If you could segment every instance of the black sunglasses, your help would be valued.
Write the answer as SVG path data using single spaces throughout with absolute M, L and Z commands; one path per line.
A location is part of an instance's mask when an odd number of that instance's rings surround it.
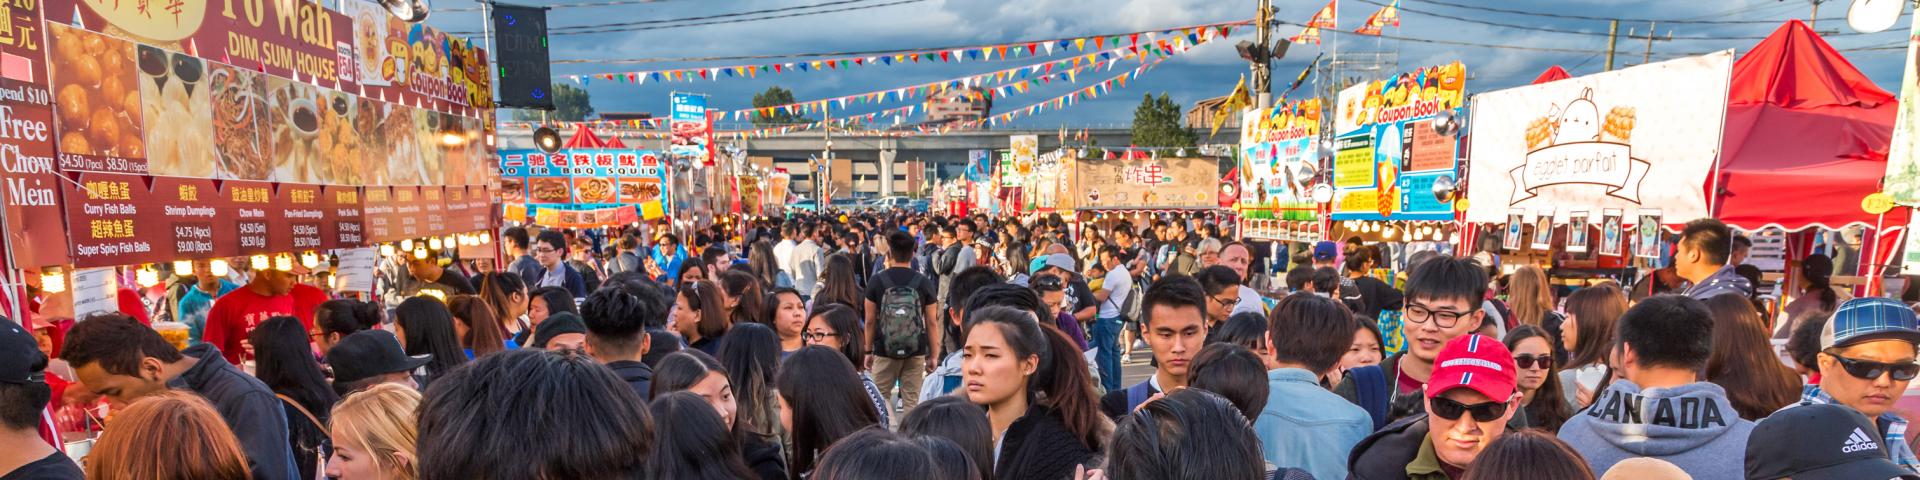
M 1497 420 L 1505 413 L 1508 405 L 1504 402 L 1490 402 L 1468 405 L 1442 397 L 1436 397 L 1431 398 L 1431 414 L 1447 420 L 1459 420 L 1463 414 L 1469 414 L 1476 422 L 1487 422 Z
M 1900 381 L 1910 381 L 1920 375 L 1920 363 L 1907 362 L 1901 363 L 1887 363 L 1847 358 L 1830 350 L 1821 352 L 1834 358 L 1849 375 L 1866 380 L 1876 380 L 1884 374 L 1890 374 L 1893 380 Z
M 1553 358 L 1551 354 L 1541 354 L 1537 355 L 1516 355 L 1513 357 L 1517 367 L 1523 369 L 1532 369 L 1537 363 L 1541 369 L 1551 369 L 1553 364 Z

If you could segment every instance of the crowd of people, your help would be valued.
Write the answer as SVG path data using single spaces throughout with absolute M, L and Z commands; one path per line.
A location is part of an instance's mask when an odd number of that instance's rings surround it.
M 382 265 L 380 296 L 335 299 L 289 270 L 258 270 L 239 282 L 208 274 L 177 278 L 157 313 L 134 306 L 68 320 L 45 314 L 0 322 L 0 479 L 468 479 L 472 478 L 853 480 L 1322 479 L 1920 479 L 1899 401 L 1920 369 L 1915 309 L 1894 298 L 1840 298 L 1816 271 L 1780 323 L 1761 313 L 1752 279 L 1739 273 L 1741 237 L 1711 218 L 1688 223 L 1675 239 L 1672 266 L 1626 286 L 1608 281 L 1567 292 L 1537 266 L 1503 267 L 1489 254 L 1459 256 L 1400 245 L 1320 242 L 1298 251 L 1245 238 L 1198 218 L 1163 218 L 1143 224 L 895 213 L 796 214 L 782 221 L 724 225 L 687 234 L 507 228 L 502 263 L 410 254 Z M 150 326 L 150 315 L 192 327 L 183 347 Z M 1126 364 L 1151 367 L 1145 379 L 1127 382 Z M 1784 361 L 1769 341 L 1785 339 Z

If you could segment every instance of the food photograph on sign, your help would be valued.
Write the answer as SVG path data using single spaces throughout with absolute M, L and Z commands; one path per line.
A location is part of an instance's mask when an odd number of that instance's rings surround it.
M 1574 210 L 1569 214 L 1568 231 L 1568 236 L 1566 244 L 1566 251 L 1580 253 L 1587 251 L 1589 241 L 1588 212 L 1584 210 Z
M 1600 255 L 1613 256 L 1621 256 L 1622 238 L 1624 234 L 1622 211 L 1611 209 L 1603 211 L 1601 229 L 1601 237 L 1602 243 L 1598 248 Z
M 213 112 L 212 121 L 213 138 L 217 161 L 208 163 L 206 169 L 218 168 L 219 172 L 206 171 L 207 175 L 197 175 L 203 170 L 193 170 L 185 176 L 208 178 L 232 178 L 262 180 L 270 178 L 272 165 L 263 146 L 268 145 L 261 135 L 267 112 L 266 93 L 267 77 L 253 71 L 210 62 L 207 83 Z
M 1435 186 L 1456 183 L 1462 150 L 1459 145 L 1465 129 L 1459 127 L 1466 117 L 1464 81 L 1468 71 L 1461 62 L 1422 68 L 1389 78 L 1353 85 L 1337 94 L 1335 126 L 1334 205 L 1332 218 L 1336 220 L 1452 220 L 1454 209 L 1451 195 L 1438 195 Z
M 145 141 L 143 135 L 141 81 L 132 43 L 105 35 L 59 25 L 48 25 L 52 70 L 51 81 L 55 92 L 57 144 L 63 168 L 145 174 Z
M 135 45 L 139 95 L 144 98 L 142 116 L 147 125 L 146 140 L 149 174 L 206 178 L 213 176 L 214 163 L 207 160 L 215 156 L 213 106 L 214 87 L 209 81 L 207 67 L 203 60 L 178 52 L 171 53 L 151 45 Z
M 1474 162 L 1466 194 L 1473 199 L 1467 211 L 1467 221 L 1495 221 L 1510 208 L 1541 209 L 1578 207 L 1623 209 L 1630 214 L 1637 209 L 1657 209 L 1675 223 L 1709 216 L 1703 188 L 1722 148 L 1722 131 L 1733 59 L 1730 50 L 1476 95 L 1468 151 Z

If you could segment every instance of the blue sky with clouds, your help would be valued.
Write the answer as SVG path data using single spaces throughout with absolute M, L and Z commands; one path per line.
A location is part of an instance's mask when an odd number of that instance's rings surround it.
M 1252 18 L 1257 0 L 1031 0 L 1016 2 L 970 0 L 921 0 L 904 4 L 771 20 L 652 30 L 551 36 L 553 60 L 645 59 L 901 49 L 1008 42 L 1146 30 Z M 1274 82 L 1284 87 L 1316 53 L 1375 51 L 1396 54 L 1400 70 L 1460 60 L 1470 69 L 1469 92 L 1484 92 L 1523 84 L 1551 65 L 1560 64 L 1578 76 L 1603 70 L 1607 21 L 1500 13 L 1415 0 L 1402 0 L 1402 26 L 1386 33 L 1413 39 L 1520 47 L 1537 50 L 1442 44 L 1326 33 L 1323 45 L 1298 45 L 1275 67 Z M 588 84 L 596 110 L 665 114 L 669 92 L 680 90 L 711 94 L 710 107 L 728 110 L 750 107 L 752 95 L 774 85 L 790 88 L 801 101 L 887 89 L 1035 63 L 1031 58 L 984 62 L 922 63 L 713 81 L 637 85 L 600 81 Z M 1252 38 L 1252 29 L 1242 28 L 1227 42 L 1212 42 L 1166 62 L 1114 93 L 1069 109 L 1020 118 L 1018 125 L 1038 128 L 1128 123 L 1142 94 L 1168 93 L 1181 104 L 1227 93 L 1247 70 L 1231 43 Z M 1667 20 L 1807 20 L 1811 9 L 1806 0 L 1736 0 L 1712 2 L 1657 0 L 1570 0 L 1550 1 L 1442 0 L 1446 3 L 1579 16 Z M 830 0 L 663 0 L 644 4 L 554 9 L 548 21 L 555 28 L 616 22 L 640 22 L 819 4 Z M 1903 42 L 1907 19 L 1886 33 L 1856 34 L 1843 22 L 1848 0 L 1822 4 L 1820 28 L 1837 49 L 1880 48 L 1847 52 L 1848 58 L 1883 88 L 1897 93 L 1903 49 L 1887 49 Z M 1676 38 L 1652 44 L 1654 60 L 1731 48 L 1742 54 L 1779 24 L 1727 24 L 1667 23 L 1657 25 L 1657 34 Z M 570 63 L 554 65 L 556 75 L 616 72 L 763 62 L 753 60 L 698 63 L 674 62 L 636 64 Z M 483 17 L 466 2 L 442 1 L 428 23 L 448 31 L 478 31 Z M 1081 76 L 1079 85 L 1055 84 L 996 100 L 997 112 L 1049 99 L 1120 72 Z M 1351 32 L 1387 0 L 1340 0 L 1339 30 Z M 1303 23 L 1326 3 L 1322 0 L 1273 0 L 1282 22 Z M 1647 42 L 1622 38 L 1615 67 L 1640 63 Z M 900 0 L 858 0 L 821 9 L 892 3 Z M 1647 32 L 1647 24 L 1622 22 L 1620 34 Z M 852 108 L 855 116 L 908 103 Z M 534 4 L 553 4 L 595 0 L 517 0 Z M 1284 38 L 1300 28 L 1282 25 L 1275 33 Z

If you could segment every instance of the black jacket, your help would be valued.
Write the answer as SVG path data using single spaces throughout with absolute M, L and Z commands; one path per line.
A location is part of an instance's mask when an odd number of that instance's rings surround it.
M 1030 407 L 1026 415 L 1015 421 L 1004 434 L 995 477 L 1001 480 L 1057 480 L 1070 477 L 1077 466 L 1082 465 L 1095 457 L 1095 453 L 1068 429 L 1062 420 L 1051 410 L 1038 406 Z
M 643 401 L 650 401 L 650 391 L 653 374 L 652 368 L 645 363 L 626 360 L 607 363 L 606 365 L 633 388 Z
M 170 388 L 195 392 L 208 401 L 220 414 L 237 438 L 248 458 L 252 478 L 259 480 L 295 480 L 299 475 L 291 451 L 288 423 L 281 402 L 265 384 L 228 363 L 217 347 L 202 343 L 180 353 L 198 360 L 196 364 L 167 383 Z
M 1402 480 L 1407 478 L 1406 467 L 1416 458 L 1429 430 L 1426 414 L 1416 414 L 1393 423 L 1367 437 L 1354 447 L 1349 456 L 1349 480 Z
M 748 434 L 749 438 L 742 447 L 742 454 L 744 461 L 760 480 L 789 480 L 781 445 L 779 443 Z

